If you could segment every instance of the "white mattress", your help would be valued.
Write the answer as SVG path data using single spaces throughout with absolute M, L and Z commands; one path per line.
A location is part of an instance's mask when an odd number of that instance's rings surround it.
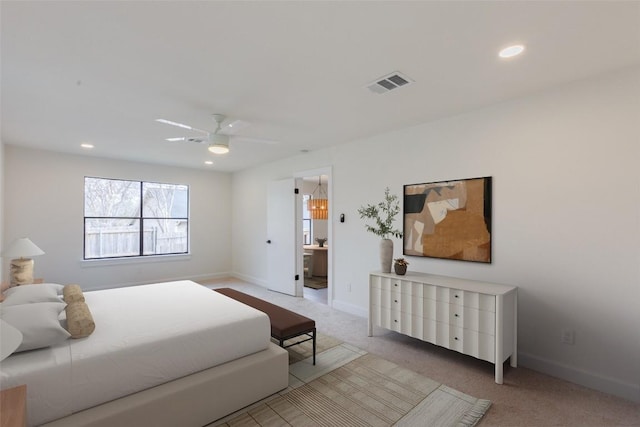
M 1 362 L 2 389 L 21 384 L 27 384 L 28 425 L 37 425 L 151 387 L 266 349 L 270 341 L 270 323 L 267 315 L 191 281 L 179 281 L 90 292 L 83 293 L 96 323 L 95 333 L 84 339 L 70 340 L 51 348 L 15 354 Z

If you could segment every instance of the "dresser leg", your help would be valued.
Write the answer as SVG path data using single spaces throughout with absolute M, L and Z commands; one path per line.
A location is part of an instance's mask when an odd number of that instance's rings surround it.
M 517 344 L 517 331 L 518 325 L 517 321 L 518 317 L 518 304 L 517 291 L 516 291 L 513 298 L 514 316 L 513 314 L 514 327 L 513 325 L 514 330 L 513 335 L 513 352 L 510 358 L 510 366 L 516 368 L 517 366 L 517 355 L 518 351 Z
M 495 334 L 495 381 L 498 385 L 503 383 L 503 365 L 504 361 L 503 356 L 503 350 L 504 330 L 503 326 L 504 310 L 504 299 L 502 295 L 496 295 L 496 306 L 495 313 L 496 317 Z
M 496 363 L 495 366 L 495 382 L 498 384 L 503 384 L 503 363 Z

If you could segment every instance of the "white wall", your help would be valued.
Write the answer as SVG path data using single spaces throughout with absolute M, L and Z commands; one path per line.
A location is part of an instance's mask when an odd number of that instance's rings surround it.
M 85 289 L 91 289 L 153 282 L 166 279 L 207 278 L 226 275 L 231 270 L 231 230 L 231 178 L 229 174 L 120 161 L 22 148 L 6 144 L 4 161 L 6 177 L 4 220 L 6 225 L 3 243 L 8 244 L 16 238 L 27 236 L 47 253 L 35 259 L 36 276 L 56 283 L 78 283 Z M 190 241 L 191 255 L 187 257 L 156 257 L 134 262 L 81 261 L 83 256 L 83 201 L 85 176 L 165 182 L 190 185 Z
M 234 272 L 259 284 L 266 281 L 266 249 L 263 243 L 265 231 L 266 182 L 291 176 L 298 171 L 332 165 L 333 213 L 333 236 L 328 236 L 333 249 L 333 306 L 366 316 L 367 309 L 368 271 L 378 269 L 378 238 L 366 232 L 356 210 L 361 205 L 380 201 L 386 186 L 400 196 L 404 184 L 493 175 L 493 263 L 487 264 L 409 257 L 412 270 L 519 285 L 519 348 L 520 364 L 640 402 L 640 332 L 640 167 L 640 68 L 636 67 L 558 88 L 477 111 L 273 163 L 233 175 L 233 203 L 233 248 Z M 576 330 L 574 346 L 560 343 L 562 328 Z M 401 242 L 396 240 L 394 257 L 401 255 Z M 338 222 L 339 213 L 346 213 L 346 223 Z
M 0 140 L 0 255 L 5 248 L 3 236 L 4 238 L 4 185 L 5 180 L 4 177 L 5 172 L 4 163 L 4 145 Z M 4 259 L 0 257 L 0 282 L 4 275 Z

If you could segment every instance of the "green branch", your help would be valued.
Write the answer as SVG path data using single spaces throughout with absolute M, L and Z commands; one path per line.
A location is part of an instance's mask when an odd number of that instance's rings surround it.
M 402 238 L 403 234 L 400 230 L 393 228 L 393 222 L 395 217 L 400 211 L 398 196 L 390 194 L 390 190 L 387 186 L 385 190 L 385 197 L 383 201 L 375 205 L 368 204 L 359 208 L 358 211 L 361 219 L 373 219 L 376 225 L 365 224 L 366 230 L 384 239 L 388 239 L 390 235 L 398 238 Z

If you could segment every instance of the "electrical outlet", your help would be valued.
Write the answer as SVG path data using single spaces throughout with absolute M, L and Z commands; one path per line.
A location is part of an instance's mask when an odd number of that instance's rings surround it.
M 563 329 L 562 331 L 561 338 L 561 342 L 564 344 L 570 345 L 574 345 L 575 343 L 575 331 L 570 329 Z

